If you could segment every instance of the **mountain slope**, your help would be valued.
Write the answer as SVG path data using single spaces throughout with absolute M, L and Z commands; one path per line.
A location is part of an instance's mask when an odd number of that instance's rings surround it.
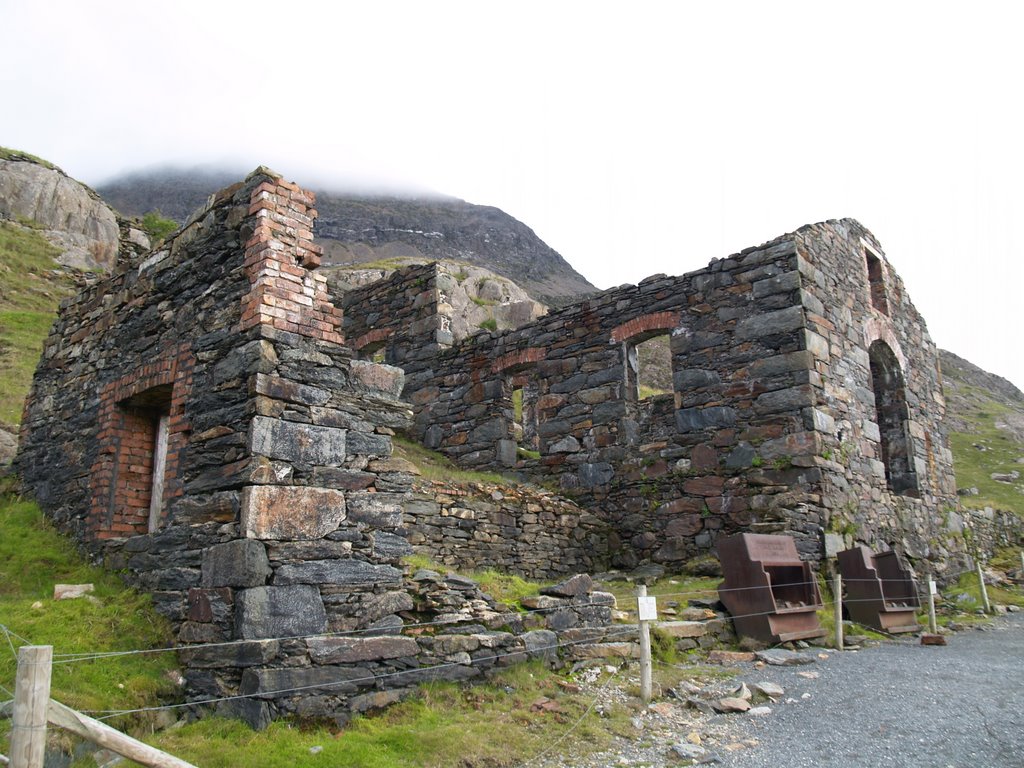
M 477 205 L 453 198 L 357 195 L 316 189 L 318 216 L 313 230 L 317 240 L 325 249 L 325 265 L 373 263 L 400 258 L 465 261 L 514 280 L 537 300 L 556 307 L 597 289 L 524 224 L 495 207 Z M 166 169 L 132 174 L 98 186 L 99 194 L 124 215 L 140 215 L 156 208 L 163 214 L 182 223 L 210 194 L 240 178 L 241 172 Z
M 1024 394 L 1006 379 L 987 372 L 952 353 L 941 350 L 941 359 L 947 408 L 945 421 L 954 455 L 954 466 L 963 504 L 974 509 L 989 506 L 1012 510 L 1024 517 Z

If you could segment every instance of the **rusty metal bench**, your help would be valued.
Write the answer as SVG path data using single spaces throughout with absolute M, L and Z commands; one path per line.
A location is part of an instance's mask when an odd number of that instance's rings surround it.
M 777 643 L 823 636 L 827 632 L 819 625 L 816 610 L 823 607 L 815 578 L 809 564 L 800 560 L 793 539 L 787 536 L 755 534 L 739 534 L 718 540 L 718 551 L 725 580 L 719 588 L 719 597 L 732 616 L 737 634 L 769 643 Z
M 845 595 L 844 604 L 852 620 L 862 625 L 889 633 L 915 632 L 921 629 L 915 614 L 921 606 L 916 582 L 900 562 L 896 553 L 891 551 L 875 554 L 868 547 L 861 545 L 837 554 L 839 570 L 842 577 Z

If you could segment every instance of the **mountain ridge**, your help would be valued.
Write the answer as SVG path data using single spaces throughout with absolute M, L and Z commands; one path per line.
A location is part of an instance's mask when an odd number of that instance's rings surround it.
M 317 195 L 318 217 L 314 224 L 314 238 L 324 249 L 324 266 L 371 263 L 398 258 L 460 261 L 480 266 L 515 281 L 534 298 L 547 305 L 560 306 L 597 291 L 596 287 L 536 235 L 530 227 L 496 207 L 476 204 L 443 195 L 366 194 L 332 191 L 321 186 L 309 185 Z M 241 174 L 201 169 L 187 170 L 164 168 L 124 175 L 97 186 L 98 193 L 124 215 L 140 216 L 153 209 L 181 223 L 214 192 L 237 180 Z

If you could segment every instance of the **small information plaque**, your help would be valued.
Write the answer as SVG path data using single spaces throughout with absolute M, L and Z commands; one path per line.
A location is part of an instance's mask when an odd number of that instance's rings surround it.
M 640 621 L 657 621 L 657 610 L 656 597 L 651 596 L 645 597 L 638 597 L 638 617 Z

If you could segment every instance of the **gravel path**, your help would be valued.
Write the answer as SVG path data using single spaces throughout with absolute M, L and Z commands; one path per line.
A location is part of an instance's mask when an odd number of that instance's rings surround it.
M 758 741 L 756 746 L 732 752 L 717 752 L 718 765 L 740 768 L 798 768 L 803 766 L 968 768 L 983 766 L 1024 766 L 1024 614 L 1018 613 L 996 620 L 992 629 L 963 631 L 950 636 L 946 647 L 924 647 L 913 638 L 855 652 L 834 653 L 812 665 L 744 671 L 739 677 L 750 685 L 767 680 L 781 684 L 786 693 L 767 716 L 744 716 L 739 730 Z M 810 680 L 800 672 L 819 675 Z

